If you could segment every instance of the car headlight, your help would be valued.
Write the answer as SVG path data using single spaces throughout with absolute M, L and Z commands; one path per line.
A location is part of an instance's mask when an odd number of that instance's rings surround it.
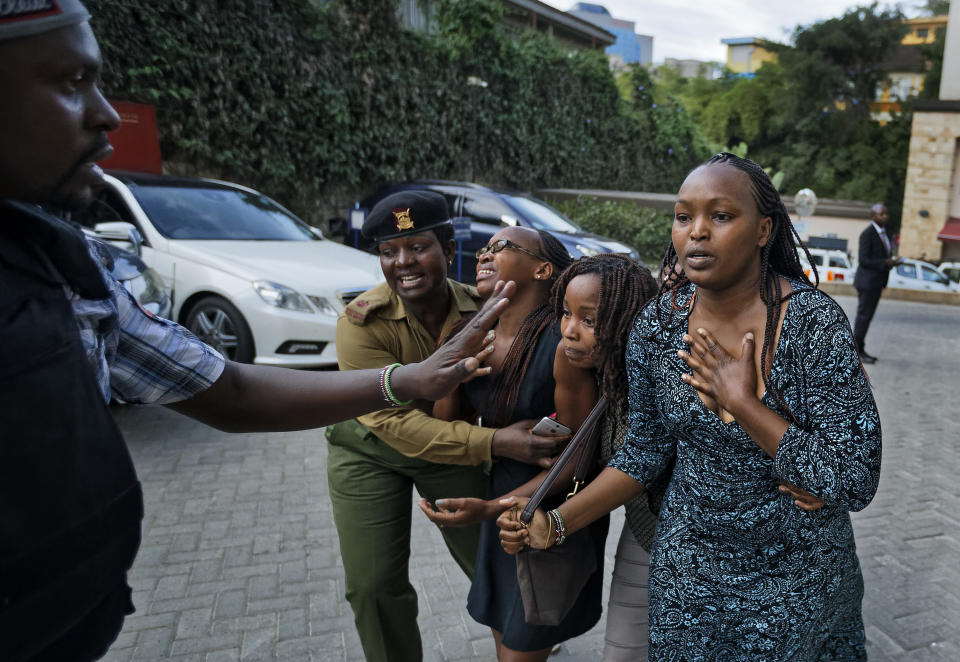
M 597 247 L 580 244 L 576 244 L 575 247 L 582 255 L 586 257 L 590 257 L 598 255 L 603 251 Z
M 314 312 L 306 297 L 291 288 L 285 286 L 277 283 L 266 281 L 254 281 L 253 286 L 260 297 L 268 304 L 280 308 L 310 313 Z
M 312 295 L 307 295 L 308 298 L 321 313 L 333 316 L 338 316 L 339 314 L 335 307 L 333 306 L 329 300 L 323 297 Z

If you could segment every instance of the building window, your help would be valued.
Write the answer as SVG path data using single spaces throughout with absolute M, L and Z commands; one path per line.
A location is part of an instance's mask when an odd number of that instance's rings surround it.
M 928 28 L 918 28 L 916 34 L 917 34 L 917 38 L 922 39 L 926 39 L 928 36 Z

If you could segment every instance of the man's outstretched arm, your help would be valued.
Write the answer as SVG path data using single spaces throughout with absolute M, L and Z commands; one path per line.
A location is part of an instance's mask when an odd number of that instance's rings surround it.
M 186 400 L 168 405 L 172 409 L 219 429 L 232 432 L 297 430 L 320 427 L 387 407 L 379 386 L 380 369 L 337 372 L 312 372 L 241 364 L 228 361 L 219 379 L 208 389 Z M 482 350 L 484 338 L 508 303 L 515 289 L 515 283 L 499 284 L 478 315 L 455 337 L 422 362 L 396 368 L 391 374 L 391 389 L 399 400 L 421 399 L 434 400 L 441 398 L 470 376 L 490 370 L 481 367 L 476 355 Z

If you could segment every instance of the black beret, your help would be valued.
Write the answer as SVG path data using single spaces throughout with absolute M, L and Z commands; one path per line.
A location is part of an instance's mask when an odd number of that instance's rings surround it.
M 432 191 L 414 190 L 400 192 L 389 195 L 377 203 L 366 217 L 362 229 L 363 236 L 376 242 L 425 231 L 449 223 L 450 216 L 447 202 L 443 195 Z

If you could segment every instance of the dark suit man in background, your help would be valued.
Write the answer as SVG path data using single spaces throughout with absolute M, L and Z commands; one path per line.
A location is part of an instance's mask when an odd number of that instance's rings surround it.
M 858 264 L 854 281 L 854 285 L 858 292 L 858 304 L 854 326 L 854 336 L 861 359 L 866 364 L 875 363 L 877 359 L 865 351 L 865 337 L 883 290 L 887 285 L 890 269 L 901 261 L 892 257 L 892 244 L 885 231 L 885 226 L 888 219 L 888 209 L 881 203 L 876 203 L 871 209 L 871 224 L 860 234 Z

